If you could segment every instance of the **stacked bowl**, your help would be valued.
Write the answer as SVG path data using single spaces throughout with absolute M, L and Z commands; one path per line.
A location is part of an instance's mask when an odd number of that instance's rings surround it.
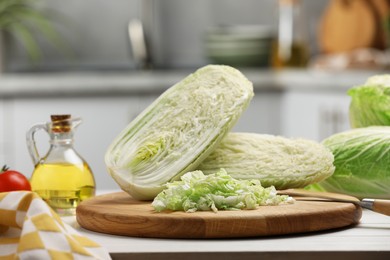
M 205 51 L 208 58 L 215 63 L 228 65 L 238 67 L 266 67 L 270 65 L 271 53 L 273 39 L 274 39 L 272 30 L 268 27 L 264 26 L 250 25 L 242 25 L 240 26 L 222 26 L 210 28 L 206 31 L 205 47 Z

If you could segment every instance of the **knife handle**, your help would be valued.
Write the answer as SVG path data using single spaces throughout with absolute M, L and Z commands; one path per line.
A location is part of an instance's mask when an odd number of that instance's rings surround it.
M 390 200 L 374 199 L 376 200 L 368 199 L 363 199 L 362 202 L 365 203 L 369 203 L 370 205 L 370 207 L 369 208 L 375 212 L 380 213 L 385 215 L 390 216 Z

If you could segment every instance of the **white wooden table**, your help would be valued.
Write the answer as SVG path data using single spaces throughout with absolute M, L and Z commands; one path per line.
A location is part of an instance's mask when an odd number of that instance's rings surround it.
M 113 259 L 183 259 L 187 260 L 200 259 L 226 260 L 233 259 L 286 259 L 290 260 L 301 259 L 330 260 L 340 259 L 347 260 L 352 259 L 356 260 L 365 259 L 390 259 L 390 217 L 375 213 L 364 209 L 360 223 L 356 226 L 340 229 L 311 233 L 290 235 L 286 236 L 233 239 L 164 239 L 125 237 L 98 233 L 81 228 L 78 224 L 75 217 L 63 217 L 63 220 L 78 230 L 81 234 L 86 236 L 108 249 Z

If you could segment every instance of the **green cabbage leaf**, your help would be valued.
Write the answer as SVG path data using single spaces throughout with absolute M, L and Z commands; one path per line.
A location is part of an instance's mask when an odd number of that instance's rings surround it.
M 351 100 L 349 112 L 351 127 L 355 128 L 379 125 L 390 126 L 390 75 L 377 75 L 369 78 L 364 85 L 354 87 L 348 90 L 348 95 L 351 95 Z
M 230 130 L 247 107 L 254 94 L 252 83 L 240 72 L 232 67 L 220 65 L 208 65 L 188 76 L 167 90 L 137 117 L 120 133 L 108 148 L 105 157 L 105 163 L 110 174 L 123 190 L 127 192 L 134 198 L 144 200 L 151 200 L 164 189 L 164 185 L 168 182 L 178 180 L 184 173 L 194 170 L 198 165 L 214 148 Z
M 264 187 L 273 186 L 277 189 L 302 188 L 310 184 L 318 182 L 332 175 L 335 168 L 333 164 L 333 155 L 329 149 L 323 145 L 314 141 L 301 138 L 292 139 L 284 137 L 264 134 L 230 132 L 214 150 L 197 168 L 207 174 L 212 173 L 223 167 L 234 179 L 246 179 L 244 180 L 259 179 Z
M 331 150 L 335 159 L 334 164 L 336 168 L 333 175 L 318 184 L 319 188 L 331 192 L 342 193 L 354 196 L 360 198 L 367 198 L 390 199 L 390 126 L 371 126 L 373 127 L 358 128 L 335 134 L 324 140 L 323 144 Z
M 158 213 L 165 210 L 193 212 L 202 211 L 234 210 L 249 209 L 255 209 L 259 206 L 266 205 L 277 205 L 285 203 L 293 203 L 294 200 L 290 197 L 285 195 L 277 195 L 277 190 L 273 187 L 263 188 L 259 180 L 237 180 L 228 175 L 224 169 L 220 169 L 217 173 L 205 175 L 199 170 L 187 173 L 182 176 L 180 181 L 176 181 L 166 184 L 166 189 L 157 195 L 151 204 Z

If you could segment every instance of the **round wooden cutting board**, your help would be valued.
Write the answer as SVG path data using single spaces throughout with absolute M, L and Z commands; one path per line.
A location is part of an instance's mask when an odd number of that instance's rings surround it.
M 262 206 L 255 210 L 249 210 L 206 212 L 187 213 L 183 212 L 155 212 L 150 201 L 137 201 L 124 192 L 119 192 L 94 197 L 81 203 L 76 210 L 76 218 L 81 227 L 93 231 L 110 234 L 138 237 L 167 238 L 222 238 L 268 236 L 325 230 L 344 227 L 358 223 L 362 213 L 361 208 L 350 203 L 311 201 L 297 201 L 293 204 L 274 206 Z

